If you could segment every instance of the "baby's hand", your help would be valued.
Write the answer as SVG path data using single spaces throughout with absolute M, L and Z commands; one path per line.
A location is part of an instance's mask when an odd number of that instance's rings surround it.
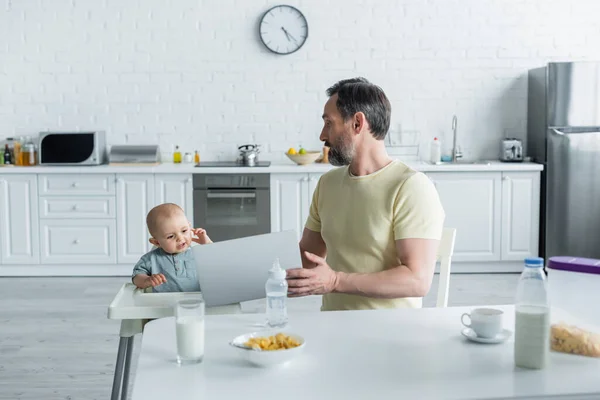
M 167 282 L 166 277 L 162 274 L 154 274 L 146 277 L 144 284 L 145 282 L 145 287 L 155 287 Z
M 192 228 L 192 231 L 194 235 L 191 240 L 199 244 L 206 244 L 213 243 L 211 239 L 208 236 L 205 230 L 201 228 Z

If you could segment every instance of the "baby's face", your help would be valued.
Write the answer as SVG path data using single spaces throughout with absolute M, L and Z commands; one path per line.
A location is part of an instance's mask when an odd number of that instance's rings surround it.
M 163 218 L 156 228 L 154 239 L 157 243 L 152 243 L 162 248 L 165 252 L 173 254 L 182 252 L 188 249 L 192 240 L 192 232 L 190 224 L 185 215 L 181 214 L 170 218 Z

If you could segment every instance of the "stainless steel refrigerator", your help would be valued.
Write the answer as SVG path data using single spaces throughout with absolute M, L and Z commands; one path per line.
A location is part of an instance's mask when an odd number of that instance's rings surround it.
M 562 63 L 549 63 L 546 67 L 529 70 L 528 101 L 527 151 L 533 160 L 544 164 L 544 170 L 542 174 L 540 254 L 546 258 L 557 255 L 600 258 L 600 62 L 566 62 Z

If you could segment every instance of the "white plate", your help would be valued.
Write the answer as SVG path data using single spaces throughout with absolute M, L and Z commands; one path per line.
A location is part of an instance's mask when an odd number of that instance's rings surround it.
M 508 339 L 512 335 L 512 331 L 505 329 L 494 338 L 486 338 L 478 337 L 475 333 L 471 328 L 466 328 L 461 331 L 462 335 L 468 338 L 469 340 L 480 343 L 493 344 L 501 343 Z
M 267 330 L 249 333 L 236 337 L 231 341 L 232 349 L 237 352 L 240 357 L 255 365 L 263 367 L 269 367 L 277 365 L 285 364 L 300 355 L 303 351 L 306 343 L 303 337 L 281 329 L 279 330 Z M 290 349 L 270 351 L 265 351 L 241 348 L 247 340 L 252 337 L 261 337 L 274 335 L 280 332 L 286 334 L 297 340 L 301 345 Z

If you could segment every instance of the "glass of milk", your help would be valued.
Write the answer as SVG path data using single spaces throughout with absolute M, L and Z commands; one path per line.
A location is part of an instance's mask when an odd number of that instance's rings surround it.
M 191 299 L 189 300 L 180 300 L 175 306 L 176 335 L 177 353 L 177 362 L 180 364 L 192 364 L 199 363 L 203 360 L 204 352 L 204 330 L 205 302 L 201 299 Z

